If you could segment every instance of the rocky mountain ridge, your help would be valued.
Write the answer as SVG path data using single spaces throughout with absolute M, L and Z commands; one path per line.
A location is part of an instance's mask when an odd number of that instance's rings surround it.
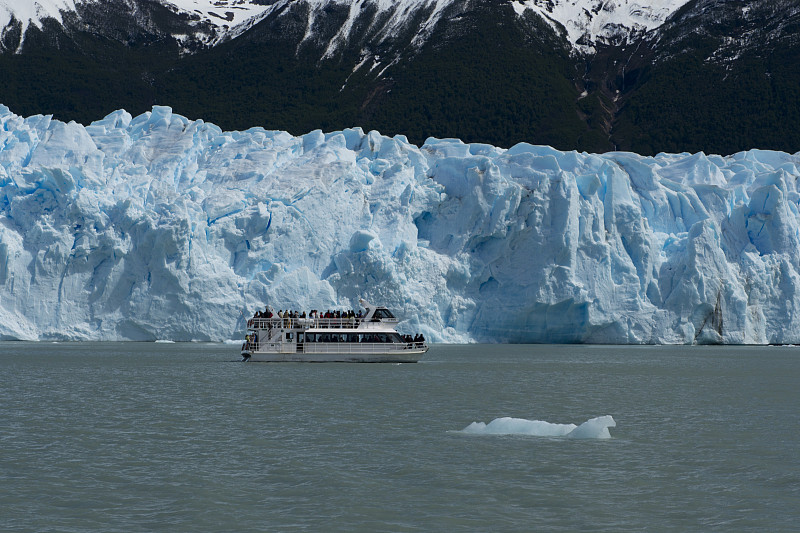
M 172 35 L 179 40 L 193 40 L 211 46 L 240 35 L 265 18 L 272 16 L 285 16 L 293 6 L 304 4 L 309 14 L 305 39 L 315 39 L 314 28 L 317 19 L 324 19 L 329 11 L 347 7 L 348 17 L 326 48 L 327 56 L 348 41 L 359 38 L 352 32 L 359 31 L 373 32 L 382 42 L 398 31 L 405 31 L 404 26 L 420 11 L 425 13 L 424 20 L 418 27 L 414 43 L 419 46 L 432 31 L 443 14 L 454 5 L 467 3 L 455 0 L 249 0 L 154 0 L 198 30 Z M 584 53 L 594 52 L 594 43 L 613 43 L 628 42 L 659 26 L 688 0 L 542 0 L 513 0 L 508 2 L 520 17 L 530 10 L 547 20 L 556 32 L 564 32 L 576 49 Z M 30 4 L 0 0 L 0 35 L 15 31 L 21 35 L 16 51 L 20 51 L 24 42 L 24 35 L 30 25 L 41 28 L 49 18 L 63 25 L 66 19 L 80 19 L 87 10 L 102 9 L 108 3 L 100 0 L 39 0 Z M 124 0 L 122 4 L 129 8 L 130 17 L 135 24 L 140 11 L 137 0 Z M 364 26 L 364 12 L 374 12 L 374 17 Z M 146 19 L 137 22 L 146 27 Z M 103 25 L 97 28 L 102 33 Z M 115 16 L 123 16 L 119 11 Z

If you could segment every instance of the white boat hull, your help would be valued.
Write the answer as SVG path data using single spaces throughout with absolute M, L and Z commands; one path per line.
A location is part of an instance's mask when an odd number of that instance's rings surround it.
M 417 363 L 426 351 L 420 350 L 385 353 L 280 353 L 250 352 L 248 357 L 247 351 L 242 354 L 245 360 L 255 362 L 350 362 L 373 363 Z

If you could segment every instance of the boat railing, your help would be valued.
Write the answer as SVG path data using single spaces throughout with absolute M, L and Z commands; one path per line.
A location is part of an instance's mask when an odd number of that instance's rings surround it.
M 319 318 L 315 317 L 301 318 L 286 318 L 274 317 L 272 318 L 253 318 L 248 321 L 248 327 L 252 329 L 271 329 L 275 328 L 294 329 L 316 328 L 347 329 L 356 329 L 363 322 L 362 318 L 355 317 L 343 318 Z
M 340 343 L 332 342 L 324 343 L 305 343 L 303 349 L 303 353 L 331 353 L 335 354 L 382 353 L 388 353 L 408 351 L 412 350 L 419 351 L 425 350 L 426 346 L 424 342 L 394 343 Z

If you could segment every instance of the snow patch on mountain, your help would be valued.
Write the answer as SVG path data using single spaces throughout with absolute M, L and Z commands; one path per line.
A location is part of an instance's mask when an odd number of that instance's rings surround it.
M 516 12 L 521 15 L 528 9 L 539 14 L 556 28 L 563 27 L 569 40 L 576 48 L 585 52 L 594 52 L 594 44 L 600 42 L 613 43 L 630 41 L 633 37 L 659 27 L 673 13 L 690 0 L 514 0 L 512 4 Z
M 62 24 L 62 12 L 67 11 L 75 11 L 75 0 L 0 0 L 0 32 L 11 24 L 13 19 L 21 22 L 22 36 L 30 25 L 41 26 L 41 21 L 47 18 L 53 18 Z
M 192 35 L 178 34 L 172 36 L 181 42 L 193 39 L 198 39 L 208 45 L 213 45 L 227 39 L 236 37 L 251 27 L 269 13 L 276 6 L 262 0 L 156 0 L 175 12 L 190 14 L 198 22 L 212 25 L 220 30 L 211 35 L 201 32 Z M 102 4 L 102 0 L 42 0 L 28 1 L 0 0 L 0 33 L 9 26 L 14 19 L 22 24 L 23 42 L 25 32 L 31 24 L 41 27 L 43 19 L 52 18 L 63 24 L 62 12 L 76 12 L 76 4 Z M 131 5 L 132 13 L 136 5 Z
M 264 1 L 240 0 L 162 0 L 163 3 L 187 12 L 197 14 L 205 21 L 222 28 L 234 28 L 254 17 L 257 17 L 270 9 L 270 5 L 264 5 Z
M 240 337 L 254 309 L 357 308 L 359 297 L 388 306 L 399 316 L 401 332 L 422 332 L 435 342 L 798 343 L 800 335 L 800 155 L 754 150 L 725 157 L 698 153 L 644 157 L 629 153 L 587 154 L 522 144 L 507 149 L 431 138 L 422 146 L 356 128 L 328 133 L 316 131 L 300 136 L 258 128 L 230 133 L 201 120 L 191 121 L 161 106 L 137 117 L 120 110 L 86 127 L 41 116 L 22 118 L 0 105 L 0 339 L 224 340 Z
M 164 3 L 180 10 L 201 16 L 203 21 L 213 24 L 221 30 L 218 38 L 208 44 L 213 44 L 227 38 L 234 38 L 273 13 L 288 13 L 288 7 L 304 3 L 308 6 L 309 14 L 304 40 L 317 38 L 318 24 L 325 24 L 329 16 L 328 9 L 332 6 L 344 6 L 348 11 L 348 15 L 335 36 L 329 42 L 323 57 L 330 57 L 350 40 L 359 36 L 352 35 L 357 20 L 368 7 L 376 11 L 369 28 L 359 28 L 360 31 L 375 31 L 379 41 L 392 36 L 406 25 L 411 15 L 422 9 L 427 10 L 428 15 L 423 23 L 416 29 L 418 33 L 413 44 L 421 44 L 433 29 L 440 17 L 443 9 L 458 0 L 276 0 L 269 2 L 254 0 L 160 0 Z
M 415 28 L 416 34 L 412 41 L 412 45 L 417 46 L 423 44 L 441 18 L 444 9 L 456 0 L 328 0 L 302 0 L 310 6 L 310 13 L 303 41 L 316 38 L 317 33 L 316 26 L 318 22 L 324 23 L 328 15 L 326 11 L 331 4 L 338 4 L 348 7 L 348 16 L 337 33 L 329 42 L 323 55 L 324 58 L 331 57 L 350 40 L 361 36 L 352 34 L 358 19 L 367 8 L 374 8 L 376 12 L 368 27 L 359 29 L 360 33 L 374 33 L 377 44 L 394 36 L 406 26 L 413 15 L 424 9 L 426 13 L 424 20 Z M 374 60 L 373 69 L 381 64 L 380 58 L 374 57 L 365 49 L 362 63 Z M 285 2 L 275 3 L 274 9 L 280 9 Z M 384 68 L 390 65 L 397 58 L 392 58 Z
M 0 3 L 0 28 L 6 27 L 10 23 L 12 18 L 22 22 L 24 29 L 30 24 L 40 25 L 41 21 L 46 18 L 53 18 L 62 22 L 61 11 L 75 11 L 75 4 L 74 0 L 50 0 L 18 1 L 2 0 Z

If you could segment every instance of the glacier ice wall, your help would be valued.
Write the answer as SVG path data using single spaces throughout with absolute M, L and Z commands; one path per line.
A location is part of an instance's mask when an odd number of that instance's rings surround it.
M 798 184 L 800 155 L 752 150 L 726 157 L 697 154 L 663 154 L 648 158 L 629 153 L 594 155 L 521 144 L 508 149 L 431 138 L 421 147 L 356 128 L 327 134 L 317 131 L 299 137 L 258 128 L 225 133 L 213 124 L 185 119 L 163 106 L 136 117 L 120 110 L 86 127 L 41 116 L 21 118 L 0 105 L 0 339 L 221 340 L 242 336 L 247 316 L 268 303 L 275 309 L 356 308 L 358 296 L 390 307 L 401 317 L 401 332 L 421 332 L 434 341 L 656 343 L 800 343 L 800 225 Z

